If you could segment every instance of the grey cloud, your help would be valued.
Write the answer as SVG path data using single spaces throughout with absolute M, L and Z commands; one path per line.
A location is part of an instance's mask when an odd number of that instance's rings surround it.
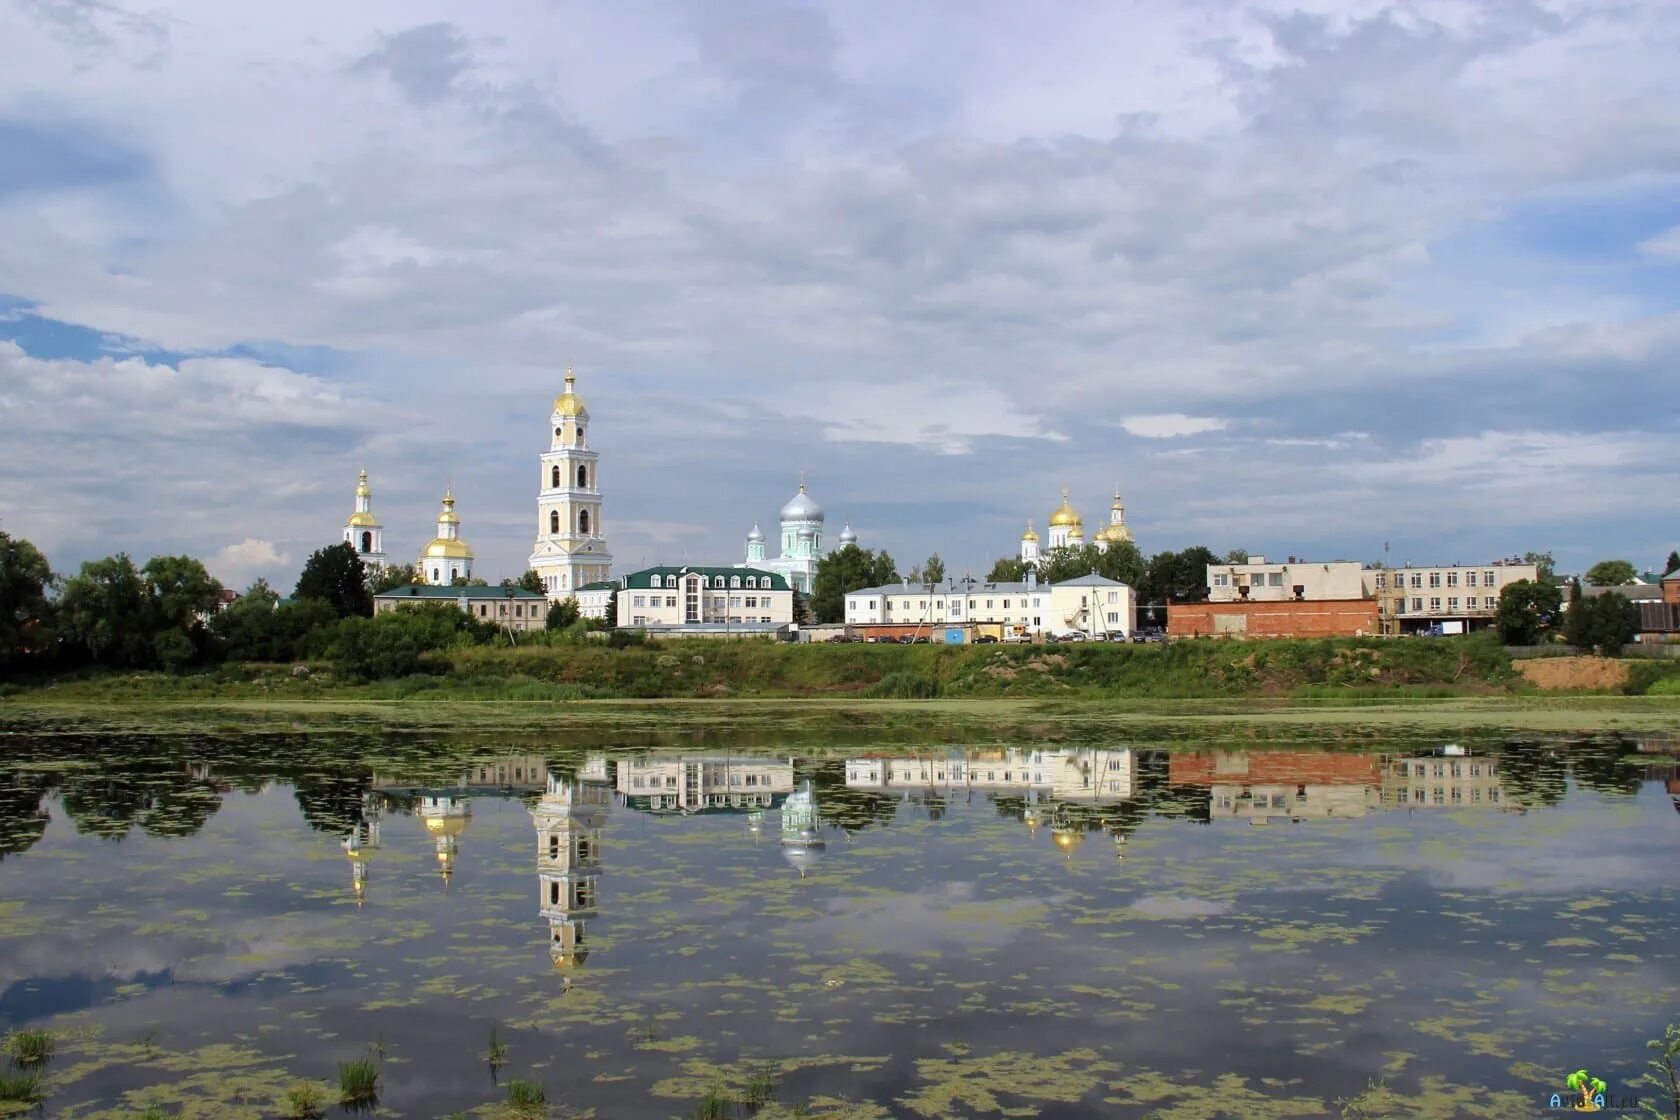
M 456 81 L 471 66 L 471 57 L 466 38 L 451 23 L 439 22 L 414 27 L 386 37 L 381 45 L 358 60 L 351 70 L 360 73 L 377 72 L 385 74 L 410 100 L 419 105 L 429 105 L 448 97 Z

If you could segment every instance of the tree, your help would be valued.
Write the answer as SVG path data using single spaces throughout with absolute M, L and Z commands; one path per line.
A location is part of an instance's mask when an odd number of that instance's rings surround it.
M 1638 633 L 1639 621 L 1638 610 L 1626 597 L 1614 591 L 1607 591 L 1602 594 L 1576 602 L 1567 613 L 1564 629 L 1567 640 L 1577 648 L 1593 650 L 1607 656 L 1615 656 Z
M 896 577 L 891 558 L 884 552 L 877 554 L 852 543 L 823 556 L 818 563 L 809 600 L 809 606 L 819 623 L 841 622 L 844 618 L 844 597 L 848 592 L 892 582 Z
M 542 577 L 533 569 L 528 569 L 514 582 L 513 586 L 539 594 L 546 594 L 547 589 L 544 584 Z
M 144 578 L 125 553 L 83 564 L 79 573 L 66 582 L 59 603 L 59 614 L 64 630 L 97 664 L 123 668 L 145 668 L 154 662 L 150 603 Z
M 1219 562 L 1217 557 L 1205 546 L 1194 546 L 1181 552 L 1164 551 L 1154 555 L 1148 562 L 1139 597 L 1142 604 L 1164 604 L 1168 602 L 1201 602 L 1207 600 L 1207 567 Z
M 398 588 L 419 583 L 419 575 L 414 565 L 403 565 L 393 565 L 371 571 L 367 580 L 370 596 L 379 594 Z
M 1680 572 L 1680 550 L 1673 550 L 1669 555 L 1664 570 L 1665 575 Z
M 552 604 L 548 610 L 545 623 L 546 630 L 562 630 L 577 622 L 581 612 L 576 597 L 569 597 L 564 600 Z
M 1249 554 L 1245 549 L 1237 548 L 1233 548 L 1227 551 L 1225 558 L 1225 562 L 1231 564 L 1246 564 L 1249 560 Z
M 1593 565 L 1585 574 L 1585 582 L 1590 585 L 1600 587 L 1624 586 L 1633 582 L 1638 575 L 1634 566 L 1630 561 L 1617 559 L 1602 561 Z
M 930 555 L 922 567 L 922 582 L 936 584 L 943 582 L 946 577 L 946 567 L 940 556 L 936 552 Z
M 812 620 L 810 604 L 807 595 L 796 588 L 792 589 L 792 622 L 797 625 L 804 625 Z
M 31 542 L 0 532 L 0 670 L 9 670 L 44 652 L 51 630 L 52 606 L 45 595 L 54 580 L 46 558 Z
M 1500 594 L 1495 624 L 1501 640 L 1505 645 L 1524 646 L 1537 644 L 1555 631 L 1562 605 L 1562 591 L 1557 585 L 1543 579 L 1538 581 L 1520 580 L 1505 586 Z
M 1551 552 L 1542 552 L 1530 551 L 1524 553 L 1523 558 L 1524 563 L 1531 563 L 1536 565 L 1538 579 L 1542 582 L 1550 581 L 1555 576 L 1555 563 Z
M 350 543 L 341 543 L 315 551 L 305 564 L 294 593 L 296 600 L 313 599 L 329 603 L 339 617 L 372 617 L 372 600 L 367 588 L 366 574 L 361 560 Z
M 1025 580 L 1027 571 L 1033 566 L 1017 557 L 1004 557 L 997 560 L 986 578 L 988 582 L 998 583 L 1007 582 L 1020 582 Z
M 202 627 L 202 618 L 212 615 L 217 608 L 222 587 L 208 572 L 202 563 L 193 557 L 183 555 L 152 557 L 142 569 L 152 612 L 153 629 L 187 632 Z

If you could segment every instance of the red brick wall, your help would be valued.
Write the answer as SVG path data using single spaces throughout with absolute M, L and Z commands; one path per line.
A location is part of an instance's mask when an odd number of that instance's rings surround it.
M 1347 784 L 1376 787 L 1381 785 L 1381 756 L 1317 752 L 1283 752 L 1255 751 L 1233 757 L 1242 768 L 1228 772 L 1220 770 L 1221 756 L 1203 753 L 1173 752 L 1169 757 L 1169 780 L 1172 784 L 1209 785 L 1220 781 L 1259 785 L 1282 784 Z
M 1170 604 L 1168 611 L 1168 632 L 1171 637 L 1318 637 L 1372 635 L 1379 633 L 1378 604 L 1375 600 L 1321 600 L 1303 601 Z
M 1680 578 L 1662 581 L 1663 602 L 1674 605 L 1680 605 Z

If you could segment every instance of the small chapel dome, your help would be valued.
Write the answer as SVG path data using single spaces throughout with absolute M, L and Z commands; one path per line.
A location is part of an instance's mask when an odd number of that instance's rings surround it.
M 582 400 L 575 392 L 575 376 L 569 367 L 565 376 L 565 390 L 554 402 L 554 413 L 564 417 L 587 417 L 587 411 Z
M 843 546 L 856 543 L 858 539 L 856 534 L 847 521 L 839 537 L 839 543 Z
M 1033 527 L 1031 521 L 1029 521 L 1022 536 L 1022 541 L 1027 541 L 1036 542 L 1040 539 Z
M 819 504 L 807 494 L 805 484 L 801 482 L 798 493 L 781 508 L 779 516 L 782 522 L 799 521 L 807 521 L 820 522 L 824 520 L 824 513 Z
M 1082 529 L 1083 525 L 1082 518 L 1070 505 L 1068 499 L 1068 490 L 1064 488 L 1062 494 L 1062 503 L 1050 516 L 1049 524 L 1053 527 L 1074 527 Z
M 764 535 L 756 521 L 746 538 L 750 542 L 762 542 L 764 539 Z

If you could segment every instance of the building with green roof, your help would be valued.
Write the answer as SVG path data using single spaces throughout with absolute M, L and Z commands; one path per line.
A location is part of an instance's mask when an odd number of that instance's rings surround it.
M 452 603 L 473 618 L 517 631 L 529 631 L 545 629 L 548 601 L 544 595 L 517 587 L 465 586 L 444 586 L 424 584 L 412 584 L 390 589 L 374 596 L 374 615 L 405 609 L 411 609 L 425 603 Z
M 652 635 L 775 635 L 793 623 L 793 591 L 785 576 L 777 572 L 749 567 L 684 565 L 651 567 L 624 575 L 617 584 L 616 626 L 647 630 Z

